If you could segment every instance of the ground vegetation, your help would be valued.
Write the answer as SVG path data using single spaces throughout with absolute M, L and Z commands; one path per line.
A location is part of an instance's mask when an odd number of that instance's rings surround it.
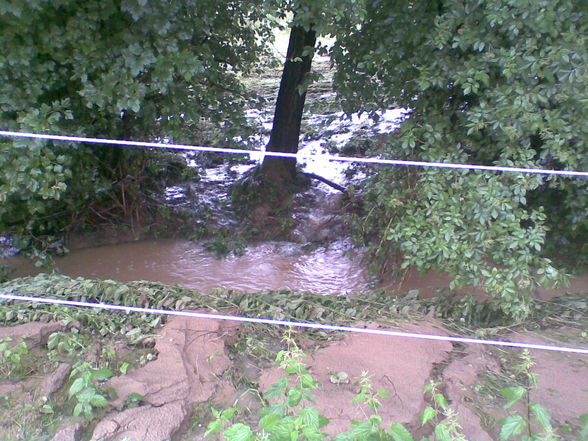
M 211 377 L 215 383 L 231 382 L 236 398 L 206 400 L 187 412 L 175 407 L 164 421 L 178 421 L 175 437 L 188 441 L 201 438 L 206 430 L 223 433 L 226 440 L 243 435 L 245 440 L 264 432 L 273 439 L 290 439 L 296 432 L 299 439 L 315 439 L 337 423 L 336 439 L 479 439 L 463 435 L 472 428 L 463 425 L 465 413 L 475 411 L 479 416 L 478 424 L 494 439 L 552 439 L 575 440 L 585 436 L 585 400 L 577 385 L 585 383 L 585 367 L 578 356 L 532 354 L 543 369 L 537 372 L 529 355 L 514 348 L 483 349 L 444 342 L 420 343 L 374 336 L 352 337 L 320 330 L 291 330 L 255 324 L 217 328 L 214 321 L 181 318 L 183 326 L 172 318 L 136 313 L 112 312 L 2 300 L 0 304 L 0 336 L 13 335 L 12 340 L 0 338 L 0 370 L 6 375 L 1 382 L 0 428 L 7 439 L 46 440 L 68 428 L 75 428 L 75 440 L 95 439 L 99 427 L 105 427 L 121 413 L 140 419 L 169 402 L 159 402 L 155 391 L 145 388 L 148 372 L 155 388 L 161 389 L 158 379 L 171 369 L 160 360 L 171 355 L 165 345 L 189 346 L 183 361 L 192 377 L 204 378 L 206 369 L 226 363 L 223 371 Z M 437 325 L 424 327 L 430 332 L 457 332 L 482 338 L 501 339 L 543 336 L 541 341 L 576 347 L 586 342 L 585 298 L 581 307 L 572 297 L 545 304 L 534 318 L 518 326 L 466 327 L 460 320 L 442 320 L 442 297 L 430 302 L 414 299 L 394 299 L 384 294 L 352 298 L 281 292 L 241 294 L 222 289 L 212 295 L 150 282 L 123 283 L 43 274 L 33 278 L 16 279 L 0 285 L 3 292 L 184 311 L 195 310 L 303 321 L 317 319 L 336 324 L 370 323 L 370 327 L 413 329 L 421 319 L 438 320 Z M 358 415 L 350 425 L 348 418 L 326 425 L 324 399 L 330 395 L 356 397 L 346 408 L 347 415 Z M 422 371 L 421 383 L 402 386 L 396 361 L 405 358 L 414 362 L 404 367 L 411 371 Z M 574 390 L 570 394 L 552 383 L 535 394 L 536 383 L 549 382 L 549 369 L 558 368 Z M 378 348 L 379 356 L 372 360 L 356 354 L 370 347 L 364 337 L 380 348 L 397 348 L 388 354 Z M 390 408 L 399 409 L 417 409 L 414 415 L 406 415 L 390 424 Z M 419 387 L 425 387 L 425 398 L 419 406 L 407 401 L 406 389 L 422 397 Z M 164 419 L 151 418 L 150 428 L 162 427 Z M 167 398 L 174 404 L 178 399 L 176 384 Z M 34 334 L 18 334 L 26 329 L 41 329 Z M 424 362 L 430 352 L 435 352 L 438 358 Z M 319 363 L 328 351 L 334 357 Z M 275 358 L 284 371 L 272 367 Z M 371 372 L 359 375 L 368 363 Z M 558 407 L 550 400 L 558 396 Z M 561 402 L 567 410 L 562 418 Z M 120 430 L 130 427 L 128 420 Z

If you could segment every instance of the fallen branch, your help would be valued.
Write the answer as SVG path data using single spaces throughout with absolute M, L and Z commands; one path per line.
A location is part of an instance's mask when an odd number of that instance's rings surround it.
M 347 194 L 347 189 L 344 187 L 328 179 L 313 173 L 302 173 L 305 175 L 311 178 L 316 179 L 328 185 L 333 188 L 346 194 Z

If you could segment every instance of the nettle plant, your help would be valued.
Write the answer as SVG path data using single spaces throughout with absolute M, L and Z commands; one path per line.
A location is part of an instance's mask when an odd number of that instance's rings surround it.
M 313 378 L 303 360 L 305 356 L 289 335 L 284 338 L 289 348 L 277 354 L 276 363 L 281 366 L 286 375 L 278 379 L 266 392 L 264 396 L 268 403 L 261 411 L 257 431 L 249 425 L 239 422 L 231 424 L 239 411 L 234 407 L 221 411 L 212 408 L 214 420 L 209 423 L 205 436 L 222 433 L 222 438 L 228 441 L 248 441 L 259 440 L 286 441 L 321 440 L 328 436 L 322 430 L 330 421 L 314 407 L 307 404 L 315 401 L 312 391 L 318 388 L 318 382 Z M 386 431 L 382 419 L 378 412 L 381 406 L 380 399 L 388 397 L 389 393 L 382 388 L 374 392 L 368 372 L 363 372 L 358 380 L 359 392 L 351 403 L 365 405 L 370 410 L 366 421 L 351 421 L 351 430 L 336 435 L 333 441 L 374 441 L 379 440 L 414 441 L 407 428 L 399 423 L 392 423 Z M 433 404 L 425 409 L 421 417 L 423 425 L 441 417 L 445 418 L 434 427 L 435 439 L 442 441 L 454 441 L 465 440 L 455 414 L 449 407 L 446 398 L 437 391 L 437 385 L 432 383 L 426 387 L 426 392 L 430 394 Z M 423 437 L 422 441 L 430 440 Z
M 29 349 L 27 343 L 21 338 L 17 343 L 13 343 L 13 339 L 10 337 L 0 339 L 0 378 L 12 378 L 25 376 L 28 370 L 28 361 Z
M 113 376 L 113 372 L 109 369 L 104 368 L 95 370 L 89 362 L 83 362 L 74 368 L 70 374 L 70 378 L 76 377 L 69 389 L 67 397 L 75 399 L 77 403 L 74 408 L 73 414 L 76 416 L 83 415 L 89 421 L 94 417 L 93 412 L 95 408 L 103 408 L 108 406 L 108 401 L 106 397 L 100 393 L 97 383 L 108 379 Z
M 260 412 L 260 420 L 256 429 L 242 422 L 233 422 L 238 417 L 238 409 L 234 407 L 220 411 L 212 408 L 214 420 L 209 423 L 205 436 L 216 435 L 227 441 L 310 441 L 321 440 L 329 436 L 322 430 L 330 421 L 309 403 L 315 402 L 312 391 L 319 387 L 318 382 L 312 377 L 303 361 L 304 355 L 290 336 L 285 336 L 289 348 L 278 353 L 276 361 L 282 368 L 286 375 L 279 378 L 264 394 L 267 403 Z M 458 414 L 450 407 L 446 398 L 439 390 L 439 383 L 432 382 L 425 386 L 425 394 L 430 404 L 420 415 L 421 426 L 431 425 L 430 436 L 416 439 L 405 425 L 393 422 L 386 429 L 379 413 L 381 406 L 380 399 L 388 397 L 388 392 L 382 389 L 374 391 L 368 373 L 364 372 L 358 380 L 359 391 L 351 403 L 367 406 L 368 410 L 365 421 L 351 421 L 350 430 L 336 435 L 332 441 L 427 441 L 468 441 L 458 421 Z M 501 420 L 500 441 L 514 440 L 521 441 L 556 441 L 561 439 L 551 423 L 548 410 L 539 404 L 529 401 L 529 390 L 536 385 L 536 378 L 530 371 L 532 363 L 528 353 L 524 353 L 522 363 L 514 367 L 525 385 L 504 388 L 500 391 L 507 401 L 503 408 L 510 409 L 516 402 L 522 402 L 526 408 L 522 414 L 514 412 Z M 579 417 L 583 427 L 576 441 L 584 440 L 588 434 L 588 413 Z
M 288 350 L 279 352 L 275 361 L 283 368 L 287 376 L 282 377 L 271 386 L 264 395 L 265 400 L 276 400 L 264 407 L 260 413 L 259 429 L 256 434 L 248 424 L 236 423 L 222 430 L 235 416 L 238 410 L 233 407 L 220 412 L 215 409 L 211 410 L 215 418 L 209 425 L 205 435 L 215 434 L 223 430 L 222 435 L 228 441 L 247 441 L 261 439 L 269 439 L 278 441 L 305 440 L 318 440 L 327 436 L 320 430 L 328 424 L 328 419 L 320 414 L 317 409 L 311 406 L 300 406 L 304 402 L 314 402 L 314 397 L 311 391 L 317 388 L 318 384 L 309 373 L 307 367 L 302 361 L 304 355 L 289 335 L 284 339 L 288 344 Z
M 555 441 L 561 439 L 552 423 L 549 411 L 542 405 L 530 400 L 530 391 L 538 385 L 538 377 L 531 370 L 534 363 L 528 351 L 524 350 L 521 357 L 521 362 L 513 368 L 513 372 L 520 381 L 518 385 L 505 387 L 499 391 L 506 400 L 504 407 L 510 414 L 501 420 L 500 441 L 512 440 L 529 441 Z M 588 440 L 588 413 L 580 416 L 579 420 L 583 427 L 580 432 L 578 441 Z M 524 412 L 511 411 L 517 403 L 525 408 Z

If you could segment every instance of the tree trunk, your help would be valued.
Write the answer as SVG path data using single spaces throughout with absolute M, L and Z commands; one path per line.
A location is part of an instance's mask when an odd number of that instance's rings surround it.
M 275 110 L 272 129 L 269 142 L 266 148 L 267 151 L 293 153 L 298 151 L 299 138 L 302 116 L 306 95 L 306 90 L 301 92 L 300 87 L 306 74 L 310 72 L 312 60 L 312 53 L 303 56 L 304 48 L 309 47 L 314 48 L 316 40 L 316 34 L 314 30 L 306 30 L 300 26 L 296 26 L 291 29 L 286 59 L 283 70 Z M 284 158 L 266 157 L 262 166 L 262 172 L 264 176 L 277 185 L 287 184 L 294 181 L 296 161 L 294 158 Z

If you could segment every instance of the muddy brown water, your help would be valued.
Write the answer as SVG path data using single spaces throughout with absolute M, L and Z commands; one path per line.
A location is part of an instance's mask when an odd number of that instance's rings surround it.
M 76 250 L 62 258 L 56 260 L 58 270 L 69 276 L 90 278 L 111 279 L 121 281 L 146 280 L 179 285 L 206 292 L 222 287 L 243 291 L 275 290 L 284 289 L 315 292 L 321 294 L 346 294 L 367 292 L 369 288 L 369 277 L 359 255 L 349 252 L 348 244 L 340 242 L 305 253 L 301 246 L 293 243 L 270 242 L 250 246 L 243 256 L 231 256 L 221 259 L 194 242 L 178 240 L 147 240 L 138 242 Z M 14 276 L 32 275 L 41 272 L 30 263 L 20 258 L 10 258 L 9 263 L 15 270 Z
M 71 277 L 110 279 L 120 281 L 145 280 L 183 286 L 207 293 L 221 287 L 246 292 L 288 289 L 301 292 L 312 292 L 325 295 L 367 293 L 374 285 L 362 260 L 360 251 L 353 250 L 347 241 L 338 241 L 327 247 L 320 247 L 312 251 L 305 251 L 301 245 L 288 242 L 268 242 L 249 246 L 243 256 L 231 256 L 220 259 L 200 245 L 184 240 L 144 240 L 143 241 L 75 250 L 64 257 L 56 259 L 57 270 Z M 385 284 L 390 292 L 400 293 L 410 290 L 419 290 L 420 296 L 425 298 L 437 295 L 437 289 L 448 287 L 451 279 L 448 275 L 431 272 L 423 275 L 415 271 L 409 271 L 401 282 Z M 554 290 L 540 289 L 535 294 L 537 298 L 546 299 L 567 293 L 588 293 L 588 272 L 571 279 L 569 286 Z M 29 262 L 19 257 L 13 257 L 5 260 L 14 270 L 13 276 L 17 277 L 37 274 L 41 271 Z
M 430 298 L 438 295 L 438 288 L 448 288 L 453 278 L 448 273 L 440 273 L 432 271 L 425 274 L 419 274 L 418 271 L 410 270 L 406 274 L 402 281 L 394 283 L 393 282 L 386 284 L 386 289 L 402 292 L 412 290 L 418 290 L 421 298 Z M 534 297 L 543 300 L 548 300 L 568 293 L 579 294 L 588 294 L 588 272 L 570 277 L 569 284 L 553 289 L 542 288 L 537 288 L 534 293 Z M 483 297 L 482 292 L 476 289 L 464 289 L 464 292 L 478 294 Z

